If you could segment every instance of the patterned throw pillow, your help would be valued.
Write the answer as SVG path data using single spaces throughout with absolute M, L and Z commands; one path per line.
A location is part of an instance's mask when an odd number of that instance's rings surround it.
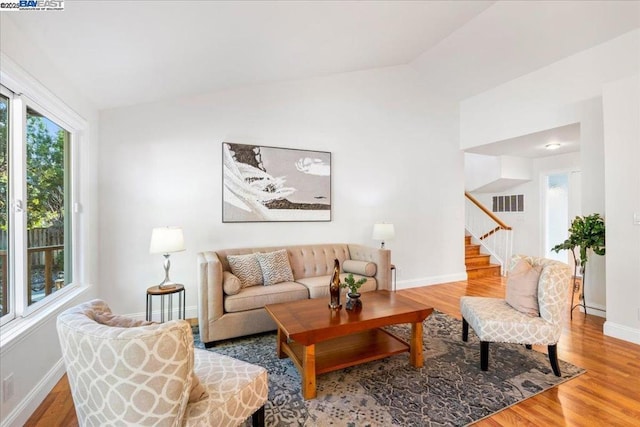
M 290 265 L 287 250 L 283 249 L 278 251 L 267 253 L 256 253 L 257 258 L 262 272 L 264 285 L 266 286 L 288 281 L 293 281 L 293 274 Z
M 534 267 L 525 260 L 520 260 L 509 273 L 506 289 L 505 301 L 515 309 L 533 317 L 539 316 L 538 291 L 538 282 L 543 266 L 538 266 Z
M 227 258 L 229 264 L 232 272 L 240 281 L 243 288 L 246 287 L 262 284 L 262 271 L 257 259 L 256 254 L 250 254 L 246 255 L 228 255 Z

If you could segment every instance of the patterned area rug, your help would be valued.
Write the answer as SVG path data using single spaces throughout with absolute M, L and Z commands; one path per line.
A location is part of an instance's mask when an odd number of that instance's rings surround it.
M 547 355 L 518 345 L 494 343 L 490 345 L 489 371 L 481 372 L 479 365 L 479 342 L 471 328 L 467 344 L 461 341 L 461 321 L 435 311 L 424 323 L 424 367 L 418 370 L 409 365 L 408 353 L 321 375 L 317 379 L 317 399 L 306 401 L 302 398 L 299 373 L 290 359 L 278 359 L 275 353 L 276 333 L 270 333 L 221 342 L 210 350 L 266 367 L 269 377 L 269 401 L 266 406 L 265 421 L 268 426 L 463 426 L 481 419 L 579 375 L 586 371 L 560 360 L 562 379 L 553 374 Z M 397 325 L 388 329 L 408 341 L 410 333 L 410 325 Z M 196 347 L 204 348 L 196 334 Z

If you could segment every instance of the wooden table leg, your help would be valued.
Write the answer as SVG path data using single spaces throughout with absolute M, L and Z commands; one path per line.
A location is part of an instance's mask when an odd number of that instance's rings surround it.
M 412 326 L 411 338 L 410 347 L 410 362 L 412 366 L 419 368 L 423 367 L 423 326 L 422 321 L 418 323 L 413 323 Z
M 303 356 L 302 365 L 303 369 L 302 376 L 302 392 L 304 399 L 308 400 L 316 398 L 316 382 L 315 359 L 315 345 L 303 346 Z
M 279 328 L 278 327 L 277 334 L 277 347 L 276 349 L 279 360 L 287 357 L 287 355 L 283 350 L 283 346 L 286 345 L 287 339 L 287 337 L 285 333 Z

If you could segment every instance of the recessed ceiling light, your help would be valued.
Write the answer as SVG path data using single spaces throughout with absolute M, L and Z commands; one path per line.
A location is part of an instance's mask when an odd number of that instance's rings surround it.
M 545 147 L 548 150 L 556 150 L 560 148 L 561 144 L 559 143 L 548 143 L 550 144 L 546 144 Z

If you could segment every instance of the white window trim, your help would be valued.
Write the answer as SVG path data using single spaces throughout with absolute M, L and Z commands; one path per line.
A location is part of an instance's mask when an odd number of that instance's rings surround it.
M 84 269 L 81 251 L 83 240 L 80 221 L 81 205 L 79 183 L 81 168 L 79 160 L 82 140 L 88 132 L 88 122 L 5 54 L 0 51 L 0 83 L 13 92 L 23 108 L 25 104 L 33 107 L 70 132 L 71 161 L 70 165 L 72 177 L 71 190 L 72 237 L 73 265 L 73 283 L 54 293 L 45 301 L 34 304 L 29 308 L 20 300 L 23 289 L 16 290 L 12 317 L 7 315 L 2 325 L 2 334 L 0 334 L 0 350 L 35 325 L 46 319 L 48 313 L 59 308 L 67 301 L 85 290 Z M 12 202 L 11 216 L 17 216 Z M 23 120 L 24 114 L 14 114 L 10 111 L 13 117 L 18 116 Z M 16 200 L 16 195 L 10 196 L 12 201 Z M 10 274 L 14 274 L 16 269 L 12 268 Z M 26 198 L 20 197 L 24 205 Z M 21 312 L 17 311 L 20 307 L 25 309 Z M 20 167 L 24 168 L 24 164 L 21 160 Z M 26 233 L 22 238 L 26 240 Z M 21 157 L 24 161 L 24 152 Z M 23 233 L 27 232 L 22 227 Z M 10 245 L 13 243 L 10 237 Z

